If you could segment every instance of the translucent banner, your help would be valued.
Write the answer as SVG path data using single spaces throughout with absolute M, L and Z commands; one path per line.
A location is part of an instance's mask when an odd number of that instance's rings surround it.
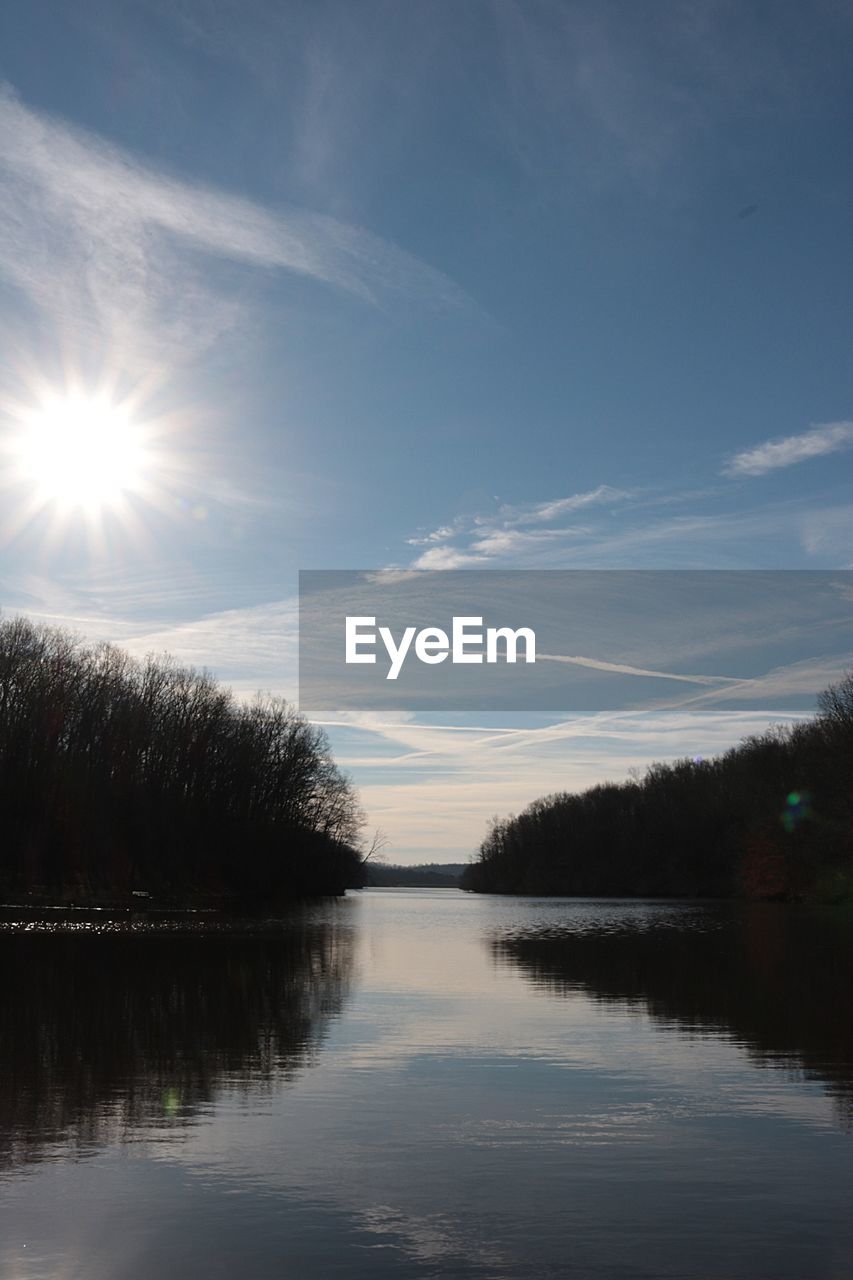
M 671 571 L 563 570 L 355 571 L 321 570 L 300 573 L 299 644 L 299 705 L 308 714 L 358 710 L 583 712 L 660 705 L 670 698 L 737 707 L 777 700 L 780 710 L 810 706 L 814 694 L 853 665 L 853 575 L 847 571 Z

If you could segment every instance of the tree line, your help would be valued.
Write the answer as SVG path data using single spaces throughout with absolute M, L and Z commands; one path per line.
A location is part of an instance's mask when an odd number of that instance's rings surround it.
M 518 816 L 493 820 L 476 858 L 463 873 L 462 888 L 484 892 L 581 896 L 744 897 L 785 900 L 812 898 L 835 901 L 853 896 L 853 673 L 820 694 L 816 717 L 792 726 L 777 726 L 749 738 L 718 757 L 653 764 L 642 778 L 598 785 L 582 793 L 558 793 L 536 800 Z
M 23 893 L 60 901 L 132 898 L 134 892 L 165 900 L 229 902 L 332 893 L 363 883 L 364 872 L 358 846 L 364 819 L 353 786 L 333 761 L 326 737 L 281 699 L 261 695 L 245 706 L 207 673 L 182 666 L 166 656 L 138 660 L 111 644 L 87 645 L 71 633 L 18 618 L 0 621 L 0 817 L 3 835 L 0 859 L 0 891 L 6 900 Z
M 379 862 L 371 862 L 367 869 L 367 884 L 371 886 L 384 887 L 413 887 L 458 888 L 461 875 L 464 869 L 464 864 L 449 864 L 433 863 L 404 866 Z

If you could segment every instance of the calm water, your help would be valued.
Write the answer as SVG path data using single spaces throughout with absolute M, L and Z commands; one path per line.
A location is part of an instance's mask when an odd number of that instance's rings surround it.
M 853 1273 L 853 915 L 836 910 L 480 898 L 449 891 L 373 890 L 313 908 L 277 926 L 215 930 L 78 918 L 44 927 L 11 915 L 0 929 L 0 1275 L 11 1280 L 170 1280 L 450 1277 L 732 1277 L 848 1280 Z

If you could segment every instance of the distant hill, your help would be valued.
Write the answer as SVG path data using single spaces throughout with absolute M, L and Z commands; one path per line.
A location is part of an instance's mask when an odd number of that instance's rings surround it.
M 465 864 L 422 864 L 405 866 L 377 863 L 370 863 L 367 867 L 367 886 L 386 887 L 458 887 Z

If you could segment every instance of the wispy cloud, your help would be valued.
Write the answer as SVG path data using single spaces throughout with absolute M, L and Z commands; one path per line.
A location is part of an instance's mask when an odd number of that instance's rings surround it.
M 545 502 L 526 507 L 512 508 L 503 508 L 508 517 L 514 513 L 519 523 L 549 522 L 565 515 L 591 506 L 618 502 L 629 497 L 628 492 L 603 484 L 592 490 Z
M 443 570 L 482 566 L 488 562 L 488 556 L 448 546 L 431 547 L 414 560 L 414 566 L 420 569 Z
M 850 564 L 851 507 L 827 505 L 811 494 L 733 509 L 730 484 L 718 489 L 669 493 L 622 494 L 617 507 L 603 499 L 597 506 L 591 504 L 573 521 L 544 525 L 532 520 L 524 526 L 504 509 L 489 515 L 468 516 L 455 521 L 451 534 L 440 539 L 421 535 L 407 541 L 419 549 L 410 567 L 433 570 L 471 568 L 705 568 L 807 567 L 802 555 L 831 557 L 833 566 Z
M 728 476 L 758 476 L 822 456 L 853 448 L 853 422 L 841 421 L 832 423 L 817 425 L 806 432 L 781 439 L 765 442 L 736 454 L 727 462 L 723 470 Z
M 710 675 L 678 674 L 659 670 L 645 668 L 623 663 L 614 663 L 599 659 L 587 657 L 537 653 L 537 661 L 547 661 L 582 667 L 598 671 L 644 677 L 650 677 L 706 686 L 715 686 L 719 684 L 742 684 L 743 682 L 733 677 Z
M 450 279 L 379 237 L 324 215 L 300 210 L 269 210 L 247 199 L 169 176 L 100 137 L 27 108 L 8 87 L 0 90 L 0 275 L 16 286 L 30 303 L 61 330 L 81 326 L 142 359 L 162 352 L 197 351 L 234 323 L 242 311 L 234 290 L 212 266 L 216 260 L 264 270 L 294 273 L 346 290 L 370 302 L 390 293 L 412 295 L 443 305 L 457 305 L 464 297 Z M 199 254 L 207 255 L 206 270 L 201 268 Z
M 577 535 L 577 530 L 573 528 L 565 528 L 546 530 L 532 530 L 516 527 L 489 527 L 471 543 L 472 553 L 488 557 L 512 557 L 529 553 L 535 553 L 543 544 L 547 544 Z
M 596 507 L 609 508 L 631 496 L 627 491 L 603 484 L 591 490 L 532 504 L 501 504 L 495 513 L 473 515 L 407 539 L 409 545 L 427 548 L 415 558 L 414 566 L 423 569 L 451 569 L 482 566 L 496 560 L 515 559 L 521 557 L 536 558 L 543 548 L 582 535 L 584 531 L 574 526 L 555 526 L 553 522 L 577 512 Z
M 407 544 L 415 546 L 428 546 L 444 542 L 453 537 L 457 531 L 452 525 L 446 525 L 440 527 L 421 536 L 417 536 L 407 539 Z

